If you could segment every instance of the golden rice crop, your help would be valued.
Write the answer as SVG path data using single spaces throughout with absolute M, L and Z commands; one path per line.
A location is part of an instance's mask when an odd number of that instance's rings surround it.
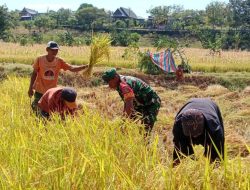
M 213 56 L 209 55 L 209 50 L 204 49 L 192 48 L 186 48 L 185 51 L 188 59 L 193 71 L 216 72 L 222 72 L 235 71 L 240 72 L 245 71 L 250 72 L 250 52 L 246 51 L 222 51 L 221 56 Z M 17 63 L 32 64 L 33 60 L 38 56 L 45 53 L 46 44 L 37 44 L 25 46 L 20 46 L 19 44 L 0 42 L 0 63 L 6 62 L 9 63 Z M 89 64 L 90 58 L 91 50 L 89 46 L 73 46 L 75 47 L 60 46 L 59 56 L 69 63 L 78 65 L 83 64 Z M 110 47 L 110 57 L 109 61 L 104 60 L 97 65 L 100 66 L 120 67 L 129 68 L 137 68 L 138 63 L 134 60 L 127 59 L 123 57 L 124 52 L 126 48 L 124 47 Z M 156 52 L 155 48 L 146 47 L 142 47 L 139 49 L 143 52 L 148 49 L 153 52 Z M 175 58 L 176 64 L 180 64 L 180 60 L 176 57 Z
M 106 58 L 108 58 L 109 60 L 110 54 L 110 49 L 111 43 L 110 36 L 108 35 L 96 35 L 98 36 L 94 36 L 92 39 L 90 50 L 90 58 L 88 68 L 84 74 L 89 77 L 90 76 L 91 76 L 94 65 L 102 61 Z
M 143 138 L 139 131 L 140 124 L 122 120 L 117 113 L 122 112 L 122 102 L 116 92 L 111 92 L 105 85 L 91 88 L 77 88 L 81 100 L 86 101 L 83 112 L 73 118 L 68 117 L 63 121 L 56 117 L 46 123 L 39 120 L 31 112 L 27 93 L 29 84 L 29 78 L 11 76 L 0 83 L 0 152 L 0 189 L 161 189 L 218 189 L 222 190 L 233 189 L 249 189 L 250 169 L 250 157 L 239 157 L 240 151 L 249 152 L 249 144 L 247 140 L 249 132 L 249 118 L 250 98 L 243 92 L 235 91 L 239 98 L 225 99 L 224 94 L 215 93 L 213 98 L 220 106 L 225 122 L 227 154 L 225 161 L 221 165 L 209 164 L 202 154 L 204 152 L 196 150 L 197 160 L 183 159 L 179 166 L 173 168 L 171 164 L 172 160 L 172 128 L 175 113 L 187 100 L 185 92 L 193 96 L 202 92 L 205 97 L 206 91 L 195 87 L 179 88 L 174 90 L 155 87 L 165 105 L 161 109 L 150 144 L 146 145 Z M 220 89 L 214 87 L 215 91 Z M 121 128 L 126 130 L 125 134 Z M 105 117 L 107 113 L 110 117 Z

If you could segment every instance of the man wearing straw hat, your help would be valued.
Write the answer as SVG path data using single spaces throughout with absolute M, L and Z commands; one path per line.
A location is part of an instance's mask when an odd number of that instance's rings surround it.
M 153 127 L 155 122 L 157 119 L 157 115 L 160 107 L 161 101 L 159 97 L 155 91 L 147 84 L 141 80 L 135 77 L 119 75 L 114 68 L 109 70 L 104 73 L 102 77 L 104 81 L 108 83 L 110 88 L 117 90 L 119 94 L 124 102 L 124 114 L 130 118 L 137 118 L 138 114 L 140 114 L 142 122 L 145 126 L 146 136 L 150 133 Z
M 215 102 L 208 98 L 193 98 L 188 101 L 180 110 L 175 117 L 175 121 L 173 129 L 173 134 L 174 150 L 173 155 L 174 165 L 176 165 L 180 162 L 180 158 L 194 154 L 193 145 L 203 145 L 205 149 L 204 155 L 209 158 L 211 162 L 217 159 L 224 159 L 224 128 L 221 113 L 219 108 Z
M 60 70 L 63 69 L 64 71 L 68 70 L 73 72 L 77 72 L 82 70 L 88 67 L 88 65 L 76 66 L 71 65 L 67 63 L 62 59 L 56 56 L 58 53 L 59 47 L 57 43 L 53 41 L 49 41 L 46 48 L 47 54 L 47 55 L 40 56 L 34 61 L 33 66 L 33 72 L 31 77 L 30 84 L 28 92 L 28 94 L 30 98 L 34 95 L 34 101 L 33 101 L 31 106 L 34 111 L 36 111 L 38 102 L 42 96 L 48 89 L 53 88 L 57 86 L 58 78 Z

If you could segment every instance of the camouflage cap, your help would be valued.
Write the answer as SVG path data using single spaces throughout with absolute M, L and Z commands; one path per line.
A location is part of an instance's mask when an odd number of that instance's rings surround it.
M 113 68 L 109 70 L 108 70 L 105 72 L 104 73 L 102 76 L 102 78 L 105 82 L 109 82 L 110 80 L 114 78 L 117 73 L 116 74 L 116 70 L 117 69 Z
M 204 117 L 201 111 L 200 111 L 196 109 L 188 109 L 182 113 L 181 119 L 182 125 L 182 129 L 185 136 L 197 137 L 198 136 L 202 134 L 204 130 Z

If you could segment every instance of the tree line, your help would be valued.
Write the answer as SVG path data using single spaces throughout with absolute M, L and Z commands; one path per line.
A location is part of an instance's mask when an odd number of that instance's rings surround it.
M 35 42 L 39 43 L 42 39 L 42 35 L 53 29 L 63 29 L 67 31 L 60 37 L 67 41 L 72 41 L 72 35 L 69 31 L 73 29 L 80 32 L 101 31 L 107 31 L 112 34 L 113 45 L 120 45 L 127 46 L 135 41 L 138 41 L 139 35 L 132 33 L 127 29 L 138 29 L 142 30 L 151 29 L 159 29 L 169 31 L 178 31 L 183 30 L 188 31 L 188 35 L 192 36 L 199 40 L 204 48 L 220 49 L 221 48 L 227 49 L 231 48 L 238 49 L 250 49 L 250 38 L 248 34 L 250 23 L 250 0 L 229 0 L 229 3 L 216 1 L 212 2 L 206 6 L 205 10 L 186 10 L 181 6 L 177 5 L 165 6 L 158 6 L 146 11 L 151 17 L 143 22 L 133 19 L 113 19 L 111 11 L 107 11 L 96 7 L 91 4 L 82 3 L 76 11 L 62 8 L 57 11 L 50 10 L 43 14 L 40 14 L 32 20 L 26 21 L 20 21 L 19 10 L 9 11 L 6 5 L 0 6 L 0 39 L 7 41 L 13 41 L 13 36 L 11 30 L 23 25 L 33 36 Z M 87 39 L 84 43 L 88 43 Z

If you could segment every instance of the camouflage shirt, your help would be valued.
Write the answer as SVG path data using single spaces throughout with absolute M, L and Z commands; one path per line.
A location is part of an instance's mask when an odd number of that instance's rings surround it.
M 150 86 L 142 80 L 135 77 L 130 76 L 126 76 L 120 75 L 121 82 L 120 83 L 117 89 L 117 90 L 123 101 L 126 101 L 127 98 L 135 98 L 134 105 L 137 106 L 143 106 L 152 104 L 155 96 L 156 97 L 159 98 L 158 96 Z

